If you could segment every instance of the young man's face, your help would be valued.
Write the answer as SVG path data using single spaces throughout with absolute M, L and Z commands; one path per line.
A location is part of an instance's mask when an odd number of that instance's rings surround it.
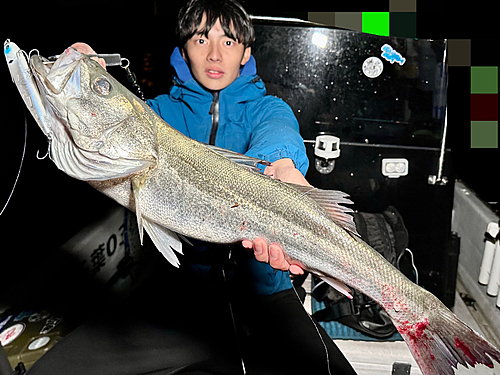
M 192 73 L 198 82 L 206 88 L 210 90 L 219 90 L 223 89 L 232 83 L 239 75 L 240 66 L 247 63 L 251 54 L 251 48 L 243 45 L 225 35 L 225 34 L 218 19 L 209 32 L 207 39 L 203 34 L 195 33 L 192 38 L 188 40 L 182 52 L 184 59 L 189 63 Z M 204 14 L 199 30 L 203 29 L 206 21 L 206 17 Z

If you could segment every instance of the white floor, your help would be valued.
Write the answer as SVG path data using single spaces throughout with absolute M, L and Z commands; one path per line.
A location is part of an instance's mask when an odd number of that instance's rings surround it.
M 411 375 L 421 375 L 422 374 L 407 347 L 403 341 L 391 342 L 357 341 L 347 340 L 333 340 L 350 362 L 359 375 L 392 375 L 392 366 L 394 362 L 411 363 Z M 460 318 L 466 322 L 475 330 L 481 333 L 480 327 L 469 312 L 469 308 L 465 305 L 457 293 L 455 304 L 454 311 Z M 478 365 L 474 368 L 467 369 L 461 366 L 455 371 L 455 375 L 500 375 L 500 364 L 495 363 L 495 367 L 492 369 L 482 365 Z M 309 276 L 302 286 L 306 289 L 307 295 L 304 305 L 307 311 L 311 314 L 311 298 L 309 294 L 311 289 L 311 280 Z

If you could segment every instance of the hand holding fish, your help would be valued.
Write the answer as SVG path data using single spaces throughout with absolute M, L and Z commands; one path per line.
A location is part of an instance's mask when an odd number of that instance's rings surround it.
M 97 55 L 97 54 L 88 44 L 80 42 L 77 42 L 70 46 L 75 49 L 79 52 L 83 54 L 92 55 Z M 92 57 L 91 59 L 95 60 L 97 62 L 105 69 L 106 69 L 106 63 L 104 59 L 97 57 Z
M 242 246 L 250 250 L 253 248 L 256 259 L 261 262 L 268 263 L 274 268 L 285 271 L 288 270 L 293 274 L 298 275 L 304 274 L 304 270 L 297 264 L 290 264 L 289 261 L 285 258 L 283 250 L 279 244 L 272 243 L 268 246 L 267 242 L 262 238 L 256 238 L 253 242 L 249 240 L 242 240 Z
M 262 238 L 256 238 L 253 242 L 249 240 L 242 241 L 243 247 L 250 250 L 253 248 L 256 259 L 261 262 L 268 263 L 274 268 L 285 271 L 288 270 L 293 274 L 298 275 L 304 274 L 304 270 L 297 264 L 290 264 L 288 260 L 286 259 L 282 248 L 279 244 L 273 243 L 269 244 Z M 298 185 L 311 186 L 297 168 L 295 168 L 292 160 L 288 158 L 284 158 L 276 161 L 265 169 L 264 174 L 280 180 L 284 182 L 293 183 Z
M 292 183 L 298 185 L 310 186 L 310 185 L 301 173 L 295 166 L 293 162 L 290 158 L 284 158 L 276 161 L 272 163 L 272 165 L 265 167 L 264 174 L 268 175 L 283 182 Z

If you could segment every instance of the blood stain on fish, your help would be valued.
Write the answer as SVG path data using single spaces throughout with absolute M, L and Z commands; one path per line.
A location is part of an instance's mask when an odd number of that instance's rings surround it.
M 424 331 L 427 327 L 429 322 L 427 318 L 426 317 L 423 321 L 412 324 L 410 324 L 407 320 L 403 322 L 400 328 L 400 332 L 403 334 L 408 334 L 411 339 L 415 341 L 421 337 L 424 333 Z
M 475 361 L 475 357 L 471 352 L 469 348 L 459 337 L 455 338 L 455 347 L 461 349 L 465 356 L 469 357 L 474 363 Z

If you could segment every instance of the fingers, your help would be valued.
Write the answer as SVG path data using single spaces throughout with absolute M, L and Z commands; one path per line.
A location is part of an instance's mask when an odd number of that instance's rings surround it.
M 288 270 L 293 274 L 300 275 L 304 273 L 304 271 L 299 265 L 295 264 L 290 264 L 288 260 L 285 257 L 285 255 L 281 246 L 275 243 L 269 244 L 269 263 L 273 268 L 285 271 Z
M 285 271 L 289 269 L 289 265 L 284 258 L 284 254 L 282 248 L 278 245 L 274 243 L 269 245 L 269 263 L 273 268 Z
M 302 275 L 304 274 L 304 270 L 299 266 L 295 264 L 291 264 L 293 265 L 290 265 L 290 269 L 289 270 L 292 274 L 297 275 Z
M 284 158 L 276 161 L 272 163 L 272 165 L 266 167 L 263 173 L 275 179 L 279 179 L 281 181 L 295 184 L 300 185 L 311 186 L 299 170 L 295 168 L 294 164 L 292 160 L 288 158 Z
M 70 46 L 75 49 L 79 52 L 83 54 L 96 54 L 96 53 L 89 45 L 85 43 L 77 42 Z
M 247 249 L 251 249 L 253 248 L 256 259 L 261 262 L 268 263 L 274 268 L 280 270 L 285 271 L 290 270 L 291 273 L 298 275 L 304 274 L 304 271 L 299 265 L 295 264 L 290 264 L 285 258 L 284 252 L 280 245 L 273 243 L 268 246 L 266 241 L 261 238 L 256 238 L 253 242 L 249 240 L 243 240 L 242 243 L 243 247 Z
M 243 240 L 242 242 L 242 246 L 247 249 L 252 249 L 253 247 L 253 242 L 249 240 Z
M 95 55 L 97 54 L 89 45 L 85 43 L 77 42 L 70 46 L 75 49 L 79 52 L 83 54 L 91 55 Z M 90 58 L 94 60 L 97 62 L 105 69 L 106 69 L 106 63 L 104 59 L 96 57 L 94 57 Z
M 267 243 L 264 239 L 260 238 L 256 238 L 253 242 L 254 253 L 257 260 L 261 262 L 268 263 L 269 261 L 269 250 L 267 244 Z

